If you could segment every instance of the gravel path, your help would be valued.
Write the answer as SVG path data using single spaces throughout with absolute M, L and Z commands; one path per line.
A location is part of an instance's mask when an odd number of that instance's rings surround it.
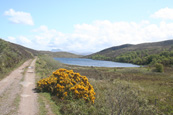
M 25 75 L 24 81 L 20 83 L 23 87 L 21 95 L 21 100 L 19 104 L 19 108 L 18 113 L 20 115 L 37 115 L 38 111 L 37 96 L 38 95 L 34 92 L 35 84 L 35 65 L 36 59 L 34 59 L 31 64 L 28 68 L 28 69 Z
M 8 75 L 7 77 L 0 81 L 0 115 L 15 115 L 17 114 L 18 104 L 18 103 L 20 99 L 21 87 L 20 83 L 23 77 L 24 77 L 23 74 L 25 68 L 29 65 L 32 60 L 29 60 L 27 61 L 23 64 Z

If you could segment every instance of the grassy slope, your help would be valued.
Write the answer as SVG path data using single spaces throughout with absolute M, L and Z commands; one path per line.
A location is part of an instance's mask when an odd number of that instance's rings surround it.
M 4 40 L 0 39 L 0 74 L 1 72 L 0 79 L 1 79 L 16 67 L 20 65 L 26 60 L 35 57 L 33 56 L 42 55 L 48 55 L 52 57 L 65 57 L 76 58 L 81 56 L 65 52 L 56 52 L 42 51 L 38 51 L 28 48 L 27 48 L 23 46 L 8 42 Z
M 0 40 L 0 74 L 1 72 L 0 79 L 1 79 L 14 68 L 18 66 L 26 60 L 32 58 L 33 58 L 34 55 L 38 54 L 38 52 L 34 50 L 18 45 L 5 41 L 1 39 Z
M 43 54 L 53 57 L 58 57 L 71 58 L 78 58 L 82 56 L 78 55 L 66 52 L 56 52 L 44 51 L 40 51 L 41 54 Z
M 64 101 L 60 100 L 53 96 L 50 98 L 49 94 L 40 93 L 40 95 L 44 96 L 48 101 L 52 102 L 53 99 L 55 103 L 51 104 L 53 109 L 55 113 L 64 114 L 89 114 L 93 115 L 98 114 L 113 114 L 111 113 L 118 114 L 139 114 L 143 115 L 150 114 L 173 114 L 173 105 L 172 101 L 173 95 L 173 75 L 173 68 L 165 67 L 165 73 L 161 73 L 153 72 L 153 68 L 97 68 L 91 67 L 69 66 L 65 65 L 55 62 L 48 57 L 41 57 L 37 62 L 37 71 L 38 75 L 42 78 L 46 77 L 52 74 L 53 71 L 59 68 L 71 69 L 84 75 L 88 77 L 90 82 L 93 86 L 96 92 L 96 99 L 94 105 L 84 103 L 82 100 L 76 101 L 70 100 Z
M 134 45 L 130 44 L 127 44 L 119 46 L 108 48 L 96 53 L 91 55 L 91 56 L 94 55 L 98 54 L 107 56 L 108 57 L 115 57 L 121 54 L 131 51 L 144 50 L 149 49 L 147 50 L 153 51 L 150 53 L 157 53 L 164 49 L 168 49 L 173 46 L 173 40 L 169 40 L 165 41 L 152 43 L 146 43 Z
M 148 54 L 148 55 L 153 54 L 158 54 L 162 51 L 166 50 L 170 50 L 169 51 L 173 49 L 173 40 L 169 40 L 165 41 L 152 43 L 146 43 L 134 45 L 130 44 L 127 44 L 119 46 L 108 48 L 94 54 L 87 56 L 85 57 L 90 58 L 97 57 L 94 59 L 100 58 L 101 60 L 100 56 L 104 58 L 103 59 L 107 59 L 108 57 L 108 60 L 115 61 L 115 58 L 123 54 L 126 54 L 130 52 L 137 51 L 141 51 L 141 53 L 145 53 L 147 50 Z M 142 55 L 144 54 L 140 54 L 140 57 L 144 56 Z M 99 55 L 99 57 L 96 56 Z

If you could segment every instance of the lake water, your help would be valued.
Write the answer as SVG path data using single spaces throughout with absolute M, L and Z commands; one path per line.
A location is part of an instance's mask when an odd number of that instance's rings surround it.
M 140 66 L 136 65 L 128 63 L 123 63 L 108 61 L 96 60 L 81 58 L 53 58 L 56 60 L 62 63 L 72 65 L 87 66 L 103 67 L 138 67 Z

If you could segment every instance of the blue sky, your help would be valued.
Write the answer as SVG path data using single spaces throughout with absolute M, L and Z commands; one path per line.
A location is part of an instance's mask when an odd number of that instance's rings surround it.
M 148 42 L 153 42 L 165 40 L 173 39 L 173 0 L 105 0 L 43 0 L 31 0 L 27 1 L 21 0 L 1 0 L 0 2 L 1 6 L 0 11 L 0 26 L 1 24 L 0 38 L 12 42 L 23 45 L 27 47 L 32 48 L 38 50 L 43 50 L 60 49 L 66 51 L 90 52 L 94 52 L 113 46 L 121 45 L 127 43 L 135 44 L 139 43 Z

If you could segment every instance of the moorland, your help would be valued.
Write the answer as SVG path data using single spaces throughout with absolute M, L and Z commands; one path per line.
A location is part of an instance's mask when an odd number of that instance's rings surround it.
M 54 53 L 47 51 L 38 51 L 5 41 L 0 39 L 0 73 L 1 71 L 0 79 L 2 79 L 17 67 L 29 59 L 37 58 L 35 72 L 36 70 L 36 83 L 41 79 L 47 78 L 52 75 L 52 73 L 58 69 L 63 68 L 73 71 L 87 77 L 89 82 L 93 87 L 96 94 L 94 103 L 87 103 L 82 99 L 61 99 L 47 91 L 38 92 L 38 96 L 39 114 L 44 115 L 50 113 L 59 115 L 60 114 L 70 114 L 74 115 L 78 114 L 89 115 L 105 115 L 112 114 L 119 115 L 123 114 L 138 115 L 173 114 L 173 40 L 165 41 L 154 43 L 147 43 L 135 45 L 129 44 L 109 48 L 88 56 L 83 57 L 87 58 L 116 61 L 138 64 L 143 66 L 136 68 L 125 68 L 115 67 L 111 68 L 101 67 L 88 67 L 69 65 L 63 64 L 55 60 L 51 57 L 71 57 L 75 58 L 80 56 L 71 53 L 55 52 Z

